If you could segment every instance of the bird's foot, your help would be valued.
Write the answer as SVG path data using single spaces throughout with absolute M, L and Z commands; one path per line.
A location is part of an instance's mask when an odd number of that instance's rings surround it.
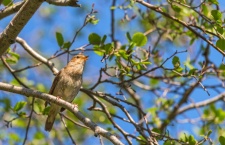
M 75 107 L 78 108 L 78 104 L 73 103 L 73 110 Z
M 56 98 L 55 102 L 59 100 L 60 99 L 62 98 L 60 96 L 56 96 Z

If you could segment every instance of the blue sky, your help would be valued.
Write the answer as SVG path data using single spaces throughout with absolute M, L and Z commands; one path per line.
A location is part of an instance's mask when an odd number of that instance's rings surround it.
M 27 41 L 27 43 L 44 56 L 48 57 L 52 56 L 59 47 L 56 40 L 55 35 L 55 31 L 60 31 L 63 35 L 65 41 L 71 41 L 76 30 L 82 26 L 86 14 L 90 12 L 93 3 L 95 4 L 95 8 L 98 12 L 95 16 L 100 19 L 99 23 L 95 25 L 90 24 L 83 29 L 80 35 L 72 46 L 72 49 L 79 47 L 88 43 L 88 35 L 94 32 L 102 36 L 105 34 L 108 35 L 107 41 L 111 41 L 109 36 L 110 32 L 110 13 L 109 8 L 112 3 L 105 0 L 99 1 L 91 0 L 87 1 L 81 1 L 78 3 L 82 5 L 83 12 L 80 8 L 60 7 L 50 6 L 46 3 L 43 4 L 39 10 L 32 18 L 19 35 L 21 37 Z M 98 68 L 102 67 L 105 65 L 99 61 L 102 59 L 93 52 L 86 52 L 90 57 L 87 63 L 84 75 L 84 82 L 92 81 L 96 81 L 99 73 Z M 21 74 L 21 76 L 28 76 L 28 79 L 33 81 L 35 84 L 40 83 L 44 83 L 50 88 L 52 81 L 54 77 L 49 70 L 46 69 L 39 71 L 38 67 L 34 69 L 31 69 L 26 72 Z M 128 31 L 134 32 L 143 30 L 136 25 L 138 24 L 132 22 L 127 29 L 121 30 L 117 30 L 116 39 L 120 40 L 121 42 L 126 43 L 126 38 L 125 33 Z M 192 96 L 198 95 L 200 97 L 194 97 L 196 102 L 204 100 L 210 97 L 200 87 Z M 58 58 L 53 60 L 53 61 L 58 69 L 62 68 L 66 63 L 66 55 Z M 221 62 L 222 57 L 219 53 L 212 49 L 211 58 L 219 65 Z M 28 56 L 21 59 L 19 66 L 12 66 L 15 67 L 21 67 L 33 64 L 28 60 L 32 58 Z M 0 32 L 4 29 L 13 16 L 10 16 L 0 21 Z M 176 127 L 177 132 L 179 133 L 181 128 L 194 133 L 194 131 L 190 128 L 189 124 L 181 124 Z M 1 81 L 9 81 L 13 78 L 6 73 L 0 72 L 0 77 Z M 110 85 L 106 84 L 104 87 L 108 93 L 113 93 L 118 92 L 119 88 L 114 88 L 112 89 Z M 122 10 L 116 10 L 116 18 L 122 18 L 124 13 Z M 14 104 L 19 101 L 24 99 L 24 97 L 19 95 L 11 102 Z M 169 56 L 178 48 L 173 48 L 173 51 L 165 51 L 165 57 Z M 180 54 L 181 61 L 185 59 L 190 56 L 188 52 L 187 54 Z M 221 9 L 225 10 L 225 1 L 221 0 L 219 1 Z M 208 79 L 202 83 L 206 84 L 215 83 L 214 79 Z M 197 116 L 196 111 L 190 111 L 187 115 L 193 117 Z M 21 53 L 21 54 L 25 54 L 21 47 L 17 44 L 17 51 Z M 210 91 L 212 97 L 218 94 L 216 93 L 218 92 Z M 134 131 L 128 125 L 126 130 L 130 132 Z M 93 138 L 91 138 L 86 140 L 89 144 L 89 141 L 93 143 Z M 151 100 L 148 98 L 145 105 L 146 107 Z M 94 141 L 97 145 L 99 142 L 98 137 Z M 171 62 L 169 61 L 166 66 L 171 67 Z M 1 92 L 0 94 L 0 98 L 4 96 L 5 94 Z M 126 126 L 127 124 L 120 121 L 120 124 Z M 142 94 L 146 93 L 146 91 L 141 91 L 138 93 Z M 193 45 L 199 46 L 200 42 L 198 42 Z M 20 130 L 20 133 L 23 134 L 24 130 Z M 173 125 L 170 129 L 174 129 Z M 174 47 L 174 45 L 168 44 Z M 39 79 L 41 75 L 42 79 Z

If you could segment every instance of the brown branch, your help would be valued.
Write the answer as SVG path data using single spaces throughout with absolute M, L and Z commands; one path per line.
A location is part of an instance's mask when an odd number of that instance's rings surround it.
M 71 140 L 74 145 L 76 145 L 76 143 L 74 139 L 73 139 L 71 134 L 67 126 L 63 117 L 61 113 L 60 112 L 60 117 L 63 124 Z
M 200 82 L 196 82 L 187 90 L 185 90 L 185 92 L 183 96 L 182 97 L 182 98 L 170 113 L 167 118 L 162 124 L 160 127 L 160 130 L 163 131 L 168 124 L 176 117 L 178 110 L 182 104 L 184 104 L 186 102 L 190 95 L 198 85 L 199 83 Z
M 225 97 L 225 92 L 224 92 L 220 94 L 219 95 L 207 100 L 196 103 L 193 103 L 184 107 L 180 108 L 177 112 L 177 114 L 180 114 L 191 109 L 202 107 L 203 107 L 216 102 L 220 100 L 223 100 Z
M 31 111 L 29 117 L 28 123 L 26 129 L 25 137 L 23 143 L 23 145 L 25 145 L 27 138 L 29 130 L 32 117 L 34 110 L 34 106 L 35 98 L 32 99 L 32 104 L 31 102 L 32 106 Z
M 46 2 L 49 2 L 47 3 L 52 4 L 58 6 L 68 6 L 77 7 L 81 7 L 81 5 L 76 3 L 79 1 L 75 0 L 46 0 Z
M 2 56 L 1 59 L 2 61 L 5 66 L 13 76 L 18 82 L 19 84 L 26 88 L 29 88 L 26 84 L 21 81 L 16 75 L 15 72 L 9 65 Z
M 146 6 L 146 7 L 151 9 L 157 12 L 170 19 L 171 19 L 176 22 L 182 25 L 187 28 L 197 36 L 201 38 L 203 40 L 209 44 L 213 47 L 224 56 L 225 56 L 225 52 L 219 48 L 215 45 L 214 46 L 213 42 L 207 39 L 202 35 L 200 34 L 191 27 L 190 25 L 183 21 L 173 16 L 169 15 L 169 14 L 164 12 L 161 8 L 162 7 L 151 5 L 153 4 L 148 3 L 143 0 L 137 0 L 135 1 L 141 4 L 141 5 Z
M 18 12 L 10 22 L 6 28 L 0 35 L 0 56 L 7 50 L 10 45 L 10 44 L 14 43 L 14 42 L 16 38 L 23 28 L 28 22 L 30 19 L 40 6 L 42 4 L 43 0 L 26 0 L 25 2 Z
M 0 11 L 0 20 L 16 12 L 21 8 L 25 1 L 21 1 L 23 2 L 18 2 L 14 4 L 13 5 L 6 8 Z
M 94 95 L 99 97 L 103 99 L 114 106 L 116 106 L 121 109 L 126 116 L 129 121 L 136 129 L 140 134 L 143 137 L 148 141 L 151 143 L 153 143 L 150 140 L 151 137 L 147 136 L 144 131 L 141 127 L 141 125 L 137 124 L 134 120 L 132 116 L 131 116 L 129 112 L 124 106 L 117 102 L 107 97 L 104 93 L 98 92 L 94 92 L 89 90 L 83 89 L 81 89 L 83 92 L 91 96 Z M 108 112 L 105 114 L 109 116 L 107 117 L 112 120 L 111 117 L 110 113 Z M 125 131 L 123 135 L 127 138 L 127 137 L 129 134 L 128 135 Z M 103 108 L 104 112 L 108 110 L 103 106 L 105 105 L 101 106 Z M 121 126 L 116 126 L 120 131 L 124 131 L 119 127 Z M 100 103 L 99 100 L 98 103 Z M 112 122 L 113 124 L 113 121 Z M 130 145 L 130 142 L 129 143 Z
M 115 40 L 115 33 L 114 35 L 115 31 L 115 10 L 113 9 L 110 10 L 111 14 L 111 38 L 113 43 Z M 116 1 L 117 0 L 112 0 L 112 2 L 111 7 L 115 7 Z
M 54 103 L 63 107 L 67 109 L 72 113 L 82 122 L 91 129 L 94 133 L 94 134 L 103 136 L 104 137 L 111 141 L 113 144 L 118 145 L 123 145 L 123 143 L 114 135 L 113 135 L 93 122 L 88 118 L 81 113 L 78 109 L 79 108 L 74 107 L 74 104 L 68 102 L 54 96 L 41 92 L 38 91 L 25 88 L 12 85 L 5 83 L 0 82 L 0 90 L 6 91 L 27 96 L 32 96 L 49 102 Z
M 54 63 L 53 63 L 44 57 L 39 54 L 27 44 L 25 40 L 19 37 L 17 37 L 16 39 L 16 43 L 17 41 L 29 54 L 37 60 L 43 63 L 48 67 L 49 67 L 49 68 L 53 73 L 55 76 L 58 72 L 58 69 L 54 67 Z
M 14 4 L 13 5 L 6 8 L 0 11 L 0 20 L 12 14 L 17 12 L 23 5 L 25 1 L 21 1 L 23 2 L 18 2 Z M 49 2 L 47 3 L 52 4 L 56 6 L 66 6 L 77 7 L 81 7 L 81 5 L 77 4 L 77 1 L 73 0 L 46 0 L 46 2 Z

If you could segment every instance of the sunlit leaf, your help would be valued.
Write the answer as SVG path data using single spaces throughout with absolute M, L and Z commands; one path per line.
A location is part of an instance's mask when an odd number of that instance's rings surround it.
M 34 136 L 35 139 L 40 139 L 38 140 L 43 139 L 45 138 L 45 135 L 41 132 L 36 132 Z
M 132 38 L 132 42 L 133 42 L 137 45 L 135 46 L 140 46 L 140 47 L 145 45 L 147 42 L 147 38 L 143 33 L 139 32 L 138 32 L 134 34 Z
M 93 49 L 94 51 L 97 55 L 102 56 L 104 55 L 105 51 L 102 47 L 96 46 L 95 45 Z
M 50 106 L 48 106 L 43 110 L 42 114 L 44 115 L 48 115 L 50 108 Z
M 218 10 L 213 10 L 212 9 L 211 14 L 214 18 L 214 20 L 221 20 L 222 16 L 222 13 Z
M 19 101 L 21 102 L 16 102 L 18 103 L 14 106 L 13 110 L 17 112 L 23 108 L 23 106 L 24 108 L 27 103 L 28 102 L 23 101 Z

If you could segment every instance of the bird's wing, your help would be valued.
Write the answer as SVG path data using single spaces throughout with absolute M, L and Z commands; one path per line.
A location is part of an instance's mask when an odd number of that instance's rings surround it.
M 56 75 L 56 76 L 54 80 L 50 89 L 49 94 L 53 94 L 55 88 L 58 82 L 60 77 L 61 71 Z
M 56 76 L 54 80 L 50 89 L 49 94 L 53 95 L 54 90 L 60 78 L 61 70 Z M 47 100 L 45 103 L 45 108 L 49 103 Z

